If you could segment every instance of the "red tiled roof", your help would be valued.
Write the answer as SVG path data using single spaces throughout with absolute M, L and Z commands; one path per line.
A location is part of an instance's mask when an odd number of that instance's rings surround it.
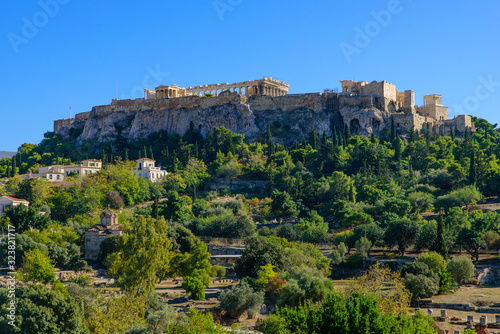
M 140 159 L 135 160 L 137 161 L 156 161 L 156 160 L 148 158 L 142 158 Z
M 17 202 L 25 202 L 30 203 L 27 200 L 23 199 L 19 199 L 9 196 L 3 196 L 3 197 L 11 200 Z

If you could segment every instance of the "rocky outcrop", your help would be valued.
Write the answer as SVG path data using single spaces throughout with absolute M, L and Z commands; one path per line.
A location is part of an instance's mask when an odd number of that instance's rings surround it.
M 71 137 L 79 141 L 89 141 L 106 142 L 115 140 L 118 136 L 130 140 L 146 137 L 161 130 L 182 135 L 189 129 L 191 121 L 195 129 L 205 137 L 216 128 L 223 126 L 236 133 L 243 134 L 248 141 L 263 138 L 268 124 L 272 127 L 273 135 L 277 142 L 288 145 L 308 134 L 314 128 L 318 134 L 326 133 L 330 136 L 334 127 L 343 130 L 344 123 L 349 125 L 353 134 L 370 135 L 372 131 L 377 133 L 391 122 L 388 113 L 380 110 L 364 101 L 355 101 L 354 105 L 345 106 L 338 94 L 300 94 L 275 97 L 267 96 L 252 96 L 247 98 L 236 93 L 226 92 L 217 97 L 191 97 L 156 100 L 146 100 L 142 99 L 114 101 L 110 105 L 94 107 L 91 112 L 85 115 L 85 119 L 79 119 L 69 126 L 62 127 L 56 131 L 65 137 Z

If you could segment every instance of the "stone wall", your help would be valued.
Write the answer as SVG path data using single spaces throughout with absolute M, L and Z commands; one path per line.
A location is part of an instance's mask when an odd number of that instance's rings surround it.
M 233 193 L 246 193 L 248 194 L 263 193 L 268 181 L 259 181 L 243 180 L 227 178 L 221 178 L 219 179 L 215 179 L 211 182 L 209 186 L 209 190 L 229 190 Z
M 54 132 L 58 132 L 61 128 L 66 127 L 68 127 L 72 125 L 75 119 L 73 118 L 69 118 L 71 119 L 65 119 L 55 120 L 54 123 Z
M 408 132 L 412 127 L 418 131 L 429 131 L 444 134 L 449 134 L 451 127 L 457 132 L 462 132 L 468 127 L 472 127 L 470 116 L 458 116 L 451 120 L 438 120 L 415 113 L 415 107 L 410 108 L 410 104 L 415 102 L 413 92 L 409 91 L 399 95 L 399 102 L 383 96 L 353 95 L 349 93 L 325 93 L 291 94 L 283 96 L 268 96 L 264 95 L 242 96 L 235 92 L 226 91 L 215 97 L 190 96 L 174 98 L 157 99 L 113 100 L 111 104 L 93 107 L 90 112 L 77 114 L 74 119 L 54 121 L 54 130 L 65 137 L 75 138 L 79 141 L 95 139 L 100 142 L 114 141 L 120 132 L 124 139 L 133 140 L 145 138 L 154 133 L 160 131 L 182 135 L 188 130 L 192 121 L 196 130 L 205 137 L 216 128 L 223 126 L 236 133 L 243 134 L 248 141 L 264 138 L 267 124 L 272 124 L 273 135 L 277 143 L 288 145 L 308 134 L 314 128 L 320 135 L 324 133 L 331 137 L 333 127 L 342 131 L 346 123 L 354 134 L 369 136 L 372 132 L 377 135 L 389 124 L 392 116 L 399 125 L 398 132 L 403 133 Z M 379 81 L 372 88 L 376 91 L 385 89 L 392 91 L 393 85 Z M 447 108 L 439 105 L 428 105 L 427 108 Z M 403 102 L 406 107 L 402 108 Z

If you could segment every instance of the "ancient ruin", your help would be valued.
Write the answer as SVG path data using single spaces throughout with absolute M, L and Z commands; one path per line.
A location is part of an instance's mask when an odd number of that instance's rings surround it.
M 205 85 L 186 88 L 179 87 L 175 84 L 168 86 L 162 85 L 155 88 L 155 90 L 144 89 L 144 99 L 154 99 L 173 98 L 189 96 L 204 96 L 208 95 L 217 96 L 223 92 L 227 91 L 236 92 L 243 96 L 257 95 L 280 96 L 288 94 L 289 85 L 273 78 L 265 77 L 265 78 L 258 80 L 239 82 L 230 84 L 226 83 Z
M 121 100 L 113 99 L 110 105 L 95 106 L 90 112 L 80 113 L 69 119 L 54 121 L 54 131 L 66 137 L 71 137 L 79 141 L 90 140 L 105 142 L 114 140 L 118 135 L 130 140 L 147 137 L 151 134 L 160 131 L 183 135 L 192 125 L 203 137 L 218 127 L 223 126 L 234 132 L 243 134 L 250 141 L 262 136 L 268 123 L 272 123 L 276 141 L 287 145 L 306 135 L 314 129 L 317 133 L 331 135 L 335 129 L 342 132 L 346 124 L 354 135 L 368 136 L 373 133 L 377 136 L 394 122 L 399 135 L 407 134 L 410 130 L 447 135 L 453 132 L 460 136 L 466 129 L 475 130 L 470 115 L 460 115 L 448 120 L 448 108 L 442 104 L 442 96 L 438 94 L 424 95 L 421 107 L 415 103 L 415 92 L 410 90 L 398 91 L 394 85 L 385 81 L 374 81 L 369 83 L 365 81 L 341 80 L 341 92 L 326 90 L 322 93 L 288 94 L 289 84 L 270 78 L 229 84 L 225 83 L 184 88 L 174 85 L 157 87 L 153 90 L 146 89 L 144 98 Z

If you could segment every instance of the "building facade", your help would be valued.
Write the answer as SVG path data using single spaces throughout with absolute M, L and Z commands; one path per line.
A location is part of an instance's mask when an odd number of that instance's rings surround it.
M 137 160 L 136 159 L 137 164 L 136 169 L 132 170 L 135 176 L 139 178 L 143 178 L 151 180 L 153 182 L 161 181 L 165 179 L 168 173 L 160 168 L 155 166 L 155 160 L 147 158 L 142 158 Z
M 7 196 L 4 196 L 0 197 L 0 217 L 4 215 L 6 210 L 7 210 L 13 207 L 18 207 L 16 206 L 22 205 L 29 206 L 29 201 L 22 199 L 18 199 L 13 197 Z
M 98 258 L 100 250 L 100 246 L 105 238 L 111 235 L 117 235 L 121 236 L 123 233 L 123 225 L 118 224 L 118 215 L 112 210 L 108 208 L 108 209 L 102 212 L 100 216 L 100 224 L 95 225 L 85 232 L 85 259 L 88 260 L 94 260 L 94 261 Z
M 81 175 L 84 176 L 93 174 L 99 172 L 102 168 L 102 160 L 91 159 L 89 160 L 84 160 L 81 164 L 73 165 L 54 165 L 50 166 L 40 167 L 38 174 L 33 174 L 33 176 L 47 179 L 50 182 L 62 182 L 65 178 L 73 173 L 77 175 Z

